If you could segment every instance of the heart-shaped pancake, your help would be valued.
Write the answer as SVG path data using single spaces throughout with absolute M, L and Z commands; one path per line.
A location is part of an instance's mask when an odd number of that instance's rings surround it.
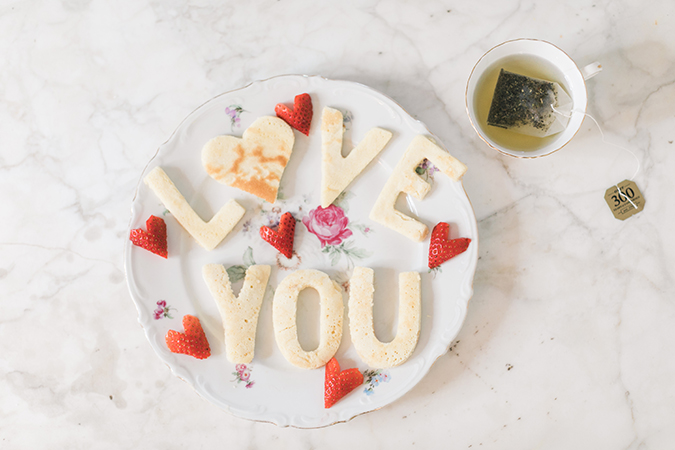
M 280 118 L 269 116 L 257 118 L 244 132 L 241 138 L 227 135 L 215 137 L 205 144 L 202 150 L 202 164 L 209 175 L 217 181 L 253 194 L 271 203 L 275 203 L 281 177 L 292 153 L 294 142 L 294 135 L 290 126 Z

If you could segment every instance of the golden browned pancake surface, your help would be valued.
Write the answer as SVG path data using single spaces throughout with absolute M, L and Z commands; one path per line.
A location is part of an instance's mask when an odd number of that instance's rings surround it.
M 202 163 L 209 176 L 222 183 L 250 193 L 271 203 L 275 202 L 282 175 L 291 155 L 294 143 L 294 135 L 291 127 L 278 117 L 265 116 L 259 118 L 244 131 L 242 138 L 226 135 L 215 137 L 205 144 L 202 150 Z

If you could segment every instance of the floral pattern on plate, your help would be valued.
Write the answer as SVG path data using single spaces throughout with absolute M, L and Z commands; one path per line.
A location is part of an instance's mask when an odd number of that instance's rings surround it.
M 425 158 L 417 167 L 415 171 L 420 177 L 429 183 L 433 185 L 434 179 L 435 172 L 439 172 L 439 169 L 432 164 L 429 160 Z
M 256 381 L 251 380 L 251 367 L 244 364 L 237 364 L 235 367 L 235 372 L 231 372 L 235 377 L 235 379 L 231 381 L 237 383 L 235 387 L 239 385 L 244 382 L 245 388 L 249 389 L 253 387 Z
M 225 108 L 225 113 L 230 119 L 231 132 L 235 130 L 233 129 L 240 126 L 241 118 L 240 119 L 241 114 L 245 111 L 241 105 L 233 104 Z
M 365 249 L 357 247 L 355 241 L 351 238 L 353 234 L 352 228 L 357 230 L 366 236 L 373 231 L 370 227 L 355 222 L 351 223 L 347 216 L 348 206 L 348 200 L 354 196 L 348 192 L 343 192 L 334 203 L 326 208 L 319 206 L 311 211 L 302 220 L 307 230 L 318 238 L 322 248 L 322 252 L 328 255 L 332 266 L 336 266 L 344 255 L 348 268 L 353 267 L 356 260 L 362 260 L 372 255 Z
M 249 246 L 244 253 L 242 257 L 243 264 L 230 266 L 227 270 L 228 276 L 231 283 L 234 283 L 245 278 L 246 271 L 251 265 L 255 265 L 255 261 L 253 258 L 253 249 Z
M 164 317 L 171 319 L 174 319 L 170 314 L 170 310 L 175 309 L 168 306 L 166 300 L 160 300 L 156 302 L 157 308 L 153 311 L 155 320 L 158 320 Z
M 364 371 L 364 382 L 367 386 L 365 388 L 363 392 L 369 396 L 374 393 L 374 389 L 382 383 L 387 383 L 392 379 L 388 371 L 381 369 L 375 370 L 368 370 Z

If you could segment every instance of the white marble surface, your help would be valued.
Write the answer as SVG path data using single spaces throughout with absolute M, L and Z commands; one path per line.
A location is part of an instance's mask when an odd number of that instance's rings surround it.
M 669 1 L 475 2 L 352 1 L 348 2 L 216 2 L 63 0 L 4 2 L 0 5 L 0 360 L 0 447 L 4 449 L 43 448 L 275 448 L 670 449 L 675 441 L 675 249 L 673 201 L 669 201 L 675 167 L 675 4 Z M 479 221 L 480 258 L 466 324 L 449 352 L 436 363 L 424 381 L 395 404 L 345 423 L 320 430 L 299 430 L 240 420 L 204 401 L 160 363 L 145 338 L 126 287 L 122 264 L 123 242 L 128 234 L 129 206 L 143 166 L 187 114 L 212 96 L 255 80 L 286 73 L 305 73 L 365 83 L 391 96 L 427 124 L 470 169 L 464 181 Z M 569 146 L 544 160 L 522 161 L 498 155 L 475 136 L 464 110 L 464 85 L 474 63 L 490 47 L 515 37 L 535 37 L 556 43 L 582 64 L 599 59 L 605 70 L 588 83 L 589 110 L 603 126 L 608 141 L 633 149 L 643 165 L 636 179 L 648 202 L 643 212 L 624 222 L 614 219 L 603 200 L 604 189 L 632 175 L 636 163 L 629 154 L 605 144 L 589 119 Z

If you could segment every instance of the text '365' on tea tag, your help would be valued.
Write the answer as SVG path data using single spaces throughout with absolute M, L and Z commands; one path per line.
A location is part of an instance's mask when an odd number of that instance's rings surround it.
M 643 210 L 645 205 L 645 199 L 637 186 L 633 181 L 625 180 L 606 190 L 605 199 L 615 218 L 620 220 L 624 220 Z

